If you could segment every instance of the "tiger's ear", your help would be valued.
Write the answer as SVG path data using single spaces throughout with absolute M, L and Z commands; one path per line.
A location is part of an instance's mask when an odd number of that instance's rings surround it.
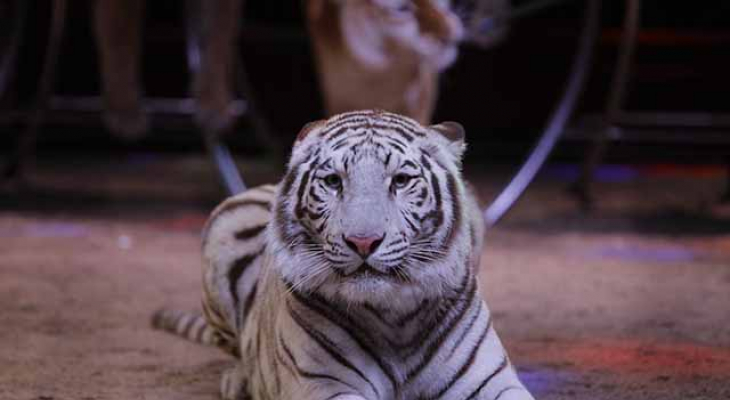
M 430 128 L 438 133 L 448 141 L 448 149 L 460 163 L 461 160 L 466 147 L 465 140 L 465 131 L 463 126 L 456 122 L 447 121 L 434 125 L 430 126 Z
M 385 38 L 376 15 L 374 15 L 374 6 L 367 0 L 348 0 L 339 2 L 339 25 L 345 46 L 351 55 L 367 67 L 379 70 L 386 68 L 390 63 L 385 44 Z
M 294 146 L 298 145 L 302 141 L 312 132 L 324 124 L 327 120 L 318 120 L 305 124 L 298 134 L 295 140 Z

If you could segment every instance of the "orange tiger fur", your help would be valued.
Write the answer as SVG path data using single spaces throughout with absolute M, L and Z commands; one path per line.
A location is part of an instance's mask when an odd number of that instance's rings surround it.
M 439 71 L 449 65 L 455 57 L 455 47 L 462 34 L 461 22 L 449 9 L 436 0 L 413 0 L 412 7 L 401 14 L 389 4 L 395 2 L 384 0 L 349 0 L 345 1 L 307 0 L 306 15 L 310 34 L 314 47 L 321 86 L 327 111 L 330 115 L 365 108 L 378 108 L 409 116 L 424 124 L 430 122 L 438 93 L 437 83 Z M 424 43 L 439 47 L 431 54 L 423 53 Z

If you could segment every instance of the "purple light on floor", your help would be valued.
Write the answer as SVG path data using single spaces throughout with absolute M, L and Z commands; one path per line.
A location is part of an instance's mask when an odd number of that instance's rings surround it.
M 525 368 L 518 371 L 518 376 L 522 382 L 535 397 L 540 397 L 546 394 L 556 392 L 559 388 L 572 380 L 573 374 L 567 372 L 552 370 L 544 368 Z
M 17 227 L 11 227 L 0 229 L 0 237 L 16 237 L 49 238 L 73 238 L 86 236 L 88 232 L 87 228 L 81 225 L 69 223 L 54 222 L 52 223 L 36 223 L 28 224 Z
M 594 179 L 599 182 L 615 182 L 613 183 L 629 182 L 635 180 L 640 176 L 640 172 L 636 168 L 625 165 L 604 165 L 595 170 Z
M 688 262 L 694 260 L 696 257 L 695 253 L 688 249 L 677 247 L 646 248 L 636 247 L 621 247 L 619 248 L 604 248 L 591 253 L 591 258 L 601 258 L 618 259 L 623 261 L 638 262 L 673 263 Z

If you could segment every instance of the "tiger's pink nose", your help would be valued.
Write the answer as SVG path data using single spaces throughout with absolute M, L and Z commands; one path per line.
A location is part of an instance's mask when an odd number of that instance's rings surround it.
M 385 235 L 377 236 L 358 236 L 355 235 L 351 236 L 347 236 L 343 238 L 348 247 L 349 247 L 354 251 L 358 253 L 361 257 L 365 258 L 374 252 L 383 241 Z

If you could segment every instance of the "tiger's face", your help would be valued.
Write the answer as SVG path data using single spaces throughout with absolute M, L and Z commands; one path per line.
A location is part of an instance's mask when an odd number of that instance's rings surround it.
M 463 34 L 463 26 L 461 21 L 451 9 L 449 0 L 345 0 L 340 3 L 340 25 L 349 51 L 366 65 L 382 69 L 386 68 L 397 58 L 405 54 L 414 56 L 436 70 L 442 70 L 453 63 L 457 55 L 457 45 Z
M 463 232 L 463 213 L 459 198 L 463 188 L 459 173 L 460 159 L 463 148 L 460 125 L 451 122 L 426 128 L 405 117 L 378 111 L 345 113 L 304 129 L 295 146 L 286 176 L 279 189 L 275 209 L 275 220 L 272 231 L 283 248 L 276 250 L 281 257 L 276 264 L 283 278 L 293 290 L 319 293 L 325 296 L 354 303 L 395 301 L 403 296 L 422 298 L 439 294 L 460 279 L 457 269 L 470 249 L 453 245 Z

